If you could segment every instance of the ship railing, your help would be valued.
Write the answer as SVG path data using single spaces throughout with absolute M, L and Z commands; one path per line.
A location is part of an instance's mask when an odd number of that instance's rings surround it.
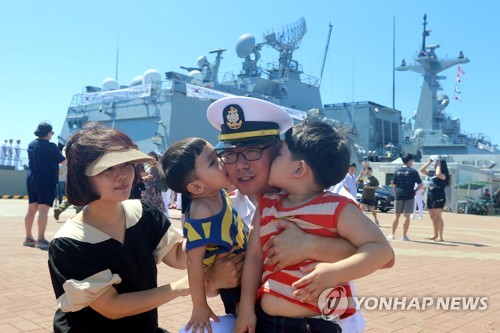
M 275 78 L 284 79 L 288 79 L 291 77 L 299 77 L 301 82 L 313 86 L 319 86 L 319 79 L 311 75 L 305 74 L 302 67 L 299 63 L 292 59 L 288 67 L 285 67 L 278 62 L 272 62 L 267 64 L 267 69 L 262 71 L 267 75 L 269 79 L 277 79 Z M 276 73 L 279 73 L 278 77 L 276 77 Z
M 159 88 L 154 87 L 156 88 L 151 92 L 151 96 L 153 96 L 153 94 L 161 92 L 163 90 L 171 89 L 172 87 L 172 80 L 162 80 L 160 85 Z M 83 105 L 83 99 L 84 93 L 78 93 L 73 96 L 69 107 L 78 107 L 82 105 Z
M 306 74 L 301 74 L 301 80 L 302 82 L 312 86 L 319 86 L 319 79 L 313 76 Z
M 9 156 L 3 157 L 0 158 L 0 169 L 7 170 L 27 170 L 28 166 L 28 158 L 23 156 L 23 155 L 27 155 L 26 149 L 21 149 L 21 157 L 17 158 Z

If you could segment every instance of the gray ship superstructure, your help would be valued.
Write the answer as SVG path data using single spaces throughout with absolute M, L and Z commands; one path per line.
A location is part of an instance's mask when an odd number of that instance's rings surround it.
M 306 119 L 308 109 L 323 109 L 318 79 L 303 73 L 302 67 L 293 57 L 294 51 L 298 49 L 302 38 L 307 30 L 305 20 L 302 18 L 291 25 L 265 33 L 262 42 L 258 43 L 252 34 L 244 34 L 238 39 L 236 45 L 236 54 L 243 59 L 241 71 L 236 75 L 227 72 L 219 83 L 219 67 L 226 49 L 219 49 L 208 52 L 216 57 L 212 63 L 204 56 L 199 56 L 196 67 L 180 67 L 187 70 L 186 74 L 174 71 L 166 72 L 165 81 L 157 70 L 148 70 L 141 76 L 136 77 L 128 86 L 120 86 L 117 81 L 111 78 L 104 80 L 101 87 L 87 86 L 87 93 L 75 95 L 69 108 L 60 137 L 61 145 L 75 131 L 81 128 L 86 122 L 97 121 L 122 130 L 129 134 L 142 151 L 163 151 L 171 144 L 183 138 L 193 136 L 202 137 L 212 142 L 217 142 L 217 132 L 206 119 L 206 110 L 210 103 L 217 99 L 230 95 L 250 96 L 267 100 L 282 106 L 297 120 Z M 260 66 L 260 50 L 264 47 L 271 47 L 279 53 L 279 62 L 270 64 L 265 68 Z
M 460 119 L 447 116 L 446 109 L 449 103 L 449 97 L 444 94 L 438 95 L 438 91 L 443 89 L 438 81 L 446 79 L 446 76 L 438 74 L 456 65 L 468 63 L 469 59 L 460 51 L 458 57 L 451 59 L 439 59 L 435 50 L 441 46 L 439 44 L 431 45 L 426 45 L 426 39 L 430 34 L 430 30 L 427 30 L 427 15 L 423 16 L 422 46 L 413 63 L 409 64 L 403 59 L 402 64 L 395 69 L 399 71 L 413 71 L 423 75 L 423 80 L 420 98 L 417 111 L 414 117 L 414 123 L 406 122 L 403 126 L 405 141 L 402 149 L 414 153 L 418 151 L 423 155 L 499 154 L 500 152 L 484 134 L 468 135 L 461 132 Z
M 121 85 L 113 78 L 104 79 L 100 87 L 86 86 L 86 93 L 74 95 L 58 138 L 62 146 L 69 136 L 90 121 L 96 121 L 126 131 L 144 152 L 155 151 L 162 152 L 171 144 L 186 137 L 202 137 L 213 143 L 217 142 L 218 133 L 206 120 L 206 109 L 213 101 L 229 95 L 250 96 L 270 101 L 282 106 L 298 122 L 308 117 L 312 117 L 334 124 L 341 124 L 352 127 L 357 133 L 352 161 L 359 162 L 364 158 L 372 162 L 393 161 L 402 151 L 414 153 L 424 161 L 429 155 L 445 155 L 454 170 L 453 185 L 476 180 L 500 183 L 500 155 L 498 149 L 483 135 L 472 136 L 461 133 L 459 119 L 451 119 L 444 111 L 450 100 L 444 95 L 436 95 L 440 88 L 439 81 L 445 78 L 438 73 L 452 66 L 468 62 L 462 53 L 454 60 L 439 60 L 436 54 L 437 45 L 426 45 L 426 39 L 429 35 L 425 16 L 422 47 L 413 64 L 399 66 L 397 70 L 411 70 L 423 74 L 424 80 L 418 110 L 415 115 L 415 123 L 403 119 L 401 111 L 371 101 L 323 104 L 320 93 L 321 74 L 319 79 L 305 74 L 302 67 L 293 55 L 307 31 L 306 24 L 303 18 L 290 25 L 265 32 L 260 42 L 251 34 L 242 34 L 236 44 L 236 55 L 244 60 L 238 74 L 228 73 L 221 75 L 219 69 L 227 49 L 217 49 L 210 51 L 208 57 L 200 55 L 194 67 L 181 67 L 182 71 L 169 71 L 163 75 L 156 70 L 151 69 L 136 77 L 127 86 Z M 0 170 L 1 194 L 26 194 L 22 171 Z M 389 184 L 396 164 L 390 163 L 373 163 L 375 176 Z M 269 46 L 278 53 L 278 62 L 262 66 L 261 49 Z M 451 203 L 456 202 L 457 198 L 452 196 Z M 328 49 L 329 34 L 325 57 Z
M 423 76 L 423 81 L 418 108 L 413 118 L 415 123 L 410 120 L 401 120 L 402 128 L 392 130 L 399 130 L 402 135 L 402 141 L 397 146 L 397 151 L 413 153 L 416 157 L 414 166 L 417 170 L 430 156 L 435 159 L 439 157 L 447 160 L 451 178 L 451 185 L 445 189 L 447 199 L 445 209 L 457 212 L 459 205 L 463 205 L 472 199 L 482 197 L 483 189 L 488 188 L 492 193 L 500 186 L 500 150 L 484 134 L 470 135 L 461 132 L 459 119 L 448 116 L 445 111 L 450 99 L 444 94 L 437 94 L 442 89 L 439 81 L 447 77 L 438 74 L 454 66 L 468 63 L 469 59 L 460 51 L 458 57 L 454 59 L 439 59 L 435 52 L 439 45 L 426 45 L 426 38 L 431 34 L 427 28 L 427 16 L 424 15 L 422 39 L 422 46 L 412 64 L 406 64 L 405 59 L 396 70 L 417 72 Z M 372 163 L 374 175 L 388 184 L 393 180 L 395 170 L 402 165 L 401 160 L 395 160 L 391 162 Z M 356 110 L 362 108 L 369 110 L 376 108 L 380 110 L 380 106 L 366 104 L 360 106 L 351 104 L 344 105 L 344 109 Z M 391 131 L 390 124 L 384 120 L 382 124 L 382 136 L 386 142 L 390 137 L 386 134 Z M 380 126 L 372 122 L 368 122 L 369 132 L 374 127 L 376 132 L 380 132 Z M 381 161 L 378 151 L 371 160 Z M 384 107 L 386 114 L 394 110 Z M 337 104 L 337 110 L 343 107 Z

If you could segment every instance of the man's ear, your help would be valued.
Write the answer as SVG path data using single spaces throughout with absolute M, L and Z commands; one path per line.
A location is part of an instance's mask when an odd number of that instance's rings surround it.
M 200 181 L 196 180 L 189 183 L 188 182 L 187 189 L 191 194 L 198 195 L 203 193 L 204 191 L 204 186 Z

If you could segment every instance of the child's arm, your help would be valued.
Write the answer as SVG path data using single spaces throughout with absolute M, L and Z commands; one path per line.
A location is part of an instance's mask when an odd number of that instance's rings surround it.
M 183 241 L 178 243 L 163 257 L 162 262 L 166 264 L 171 267 L 179 269 L 186 269 L 186 263 L 187 261 L 185 249 L 186 245 L 186 240 L 184 239 Z
M 250 230 L 245 259 L 244 262 L 241 289 L 241 295 L 237 320 L 233 333 L 242 333 L 247 332 L 251 333 L 255 332 L 256 323 L 255 306 L 258 287 L 261 281 L 262 271 L 262 263 L 263 253 L 260 241 L 260 212 L 257 210 L 254 215 Z
M 370 274 L 393 260 L 394 256 L 394 252 L 379 228 L 365 216 L 363 212 L 353 204 L 348 204 L 342 211 L 338 218 L 337 229 L 340 236 L 350 241 L 354 246 L 358 247 L 356 253 L 348 258 L 332 264 L 326 263 L 321 263 L 303 268 L 309 274 L 294 283 L 292 287 L 299 289 L 294 294 L 308 301 L 315 301 L 322 292 L 326 289 Z
M 211 332 L 210 318 L 218 322 L 217 316 L 212 311 L 208 305 L 205 292 L 205 280 L 204 275 L 203 260 L 206 250 L 206 246 L 201 246 L 189 250 L 187 254 L 187 260 L 188 276 L 193 306 L 192 315 L 186 326 L 186 330 L 193 328 L 192 332 L 198 332 L 198 327 L 202 333 L 206 327 L 209 333 Z

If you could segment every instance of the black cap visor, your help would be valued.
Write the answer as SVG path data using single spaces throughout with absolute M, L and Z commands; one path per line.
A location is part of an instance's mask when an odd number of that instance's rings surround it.
M 246 139 L 239 139 L 232 141 L 226 140 L 228 141 L 219 141 L 215 147 L 215 150 L 221 150 L 242 147 L 248 147 L 268 143 L 273 140 L 279 139 L 279 136 L 275 135 L 271 135 L 273 136 L 267 136 L 250 138 Z

